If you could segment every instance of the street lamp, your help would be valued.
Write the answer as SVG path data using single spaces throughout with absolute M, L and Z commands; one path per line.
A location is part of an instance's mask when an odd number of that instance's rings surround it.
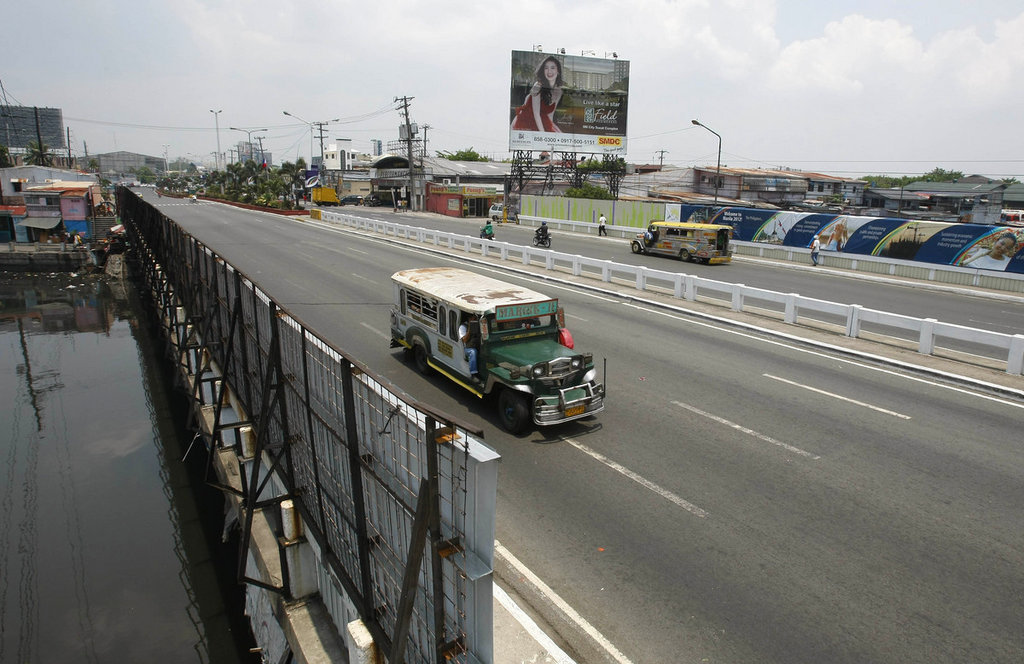
M 328 121 L 312 122 L 305 120 L 300 117 L 286 111 L 282 111 L 284 115 L 289 116 L 309 125 L 311 134 L 311 160 L 312 162 L 313 148 L 313 127 L 316 126 L 320 129 L 320 158 L 321 156 L 320 168 L 322 171 L 323 165 L 323 127 L 328 124 L 339 122 L 341 118 L 336 118 Z
M 219 115 L 223 110 L 215 110 L 210 109 L 210 112 L 214 114 L 215 118 L 215 123 L 217 139 L 217 152 L 215 156 L 216 170 L 220 170 L 220 161 L 221 149 L 219 135 Z
M 714 204 L 717 205 L 719 185 L 720 181 L 721 149 L 722 137 L 716 132 L 700 122 L 696 119 L 693 119 L 691 124 L 705 128 L 713 134 L 718 137 L 718 160 L 716 168 L 715 193 L 714 196 Z
M 254 161 L 254 153 L 252 141 L 252 134 L 256 132 L 265 132 L 269 130 L 265 128 L 249 130 L 235 127 L 229 127 L 229 129 L 246 133 L 247 135 L 247 143 L 249 148 L 248 157 Z

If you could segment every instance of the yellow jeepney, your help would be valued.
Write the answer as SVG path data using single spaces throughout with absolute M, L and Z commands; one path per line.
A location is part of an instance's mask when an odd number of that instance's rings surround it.
M 724 225 L 663 221 L 652 221 L 644 233 L 637 234 L 631 242 L 631 252 L 638 254 L 655 254 L 675 257 L 681 260 L 711 264 L 731 262 L 732 253 L 731 242 L 733 231 L 732 226 Z

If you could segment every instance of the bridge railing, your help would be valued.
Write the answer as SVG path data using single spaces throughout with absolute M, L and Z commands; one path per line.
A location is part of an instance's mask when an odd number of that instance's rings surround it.
M 220 489 L 241 499 L 242 548 L 238 576 L 249 586 L 294 600 L 318 591 L 342 639 L 350 621 L 360 618 L 389 662 L 493 662 L 492 581 L 497 455 L 480 442 L 480 431 L 408 396 L 329 342 L 278 303 L 260 285 L 144 201 L 130 194 L 119 196 L 120 211 L 135 256 L 172 342 L 172 355 L 189 376 L 198 413 L 211 421 L 210 455 L 233 449 L 239 459 L 239 487 L 223 482 Z M 270 519 L 281 556 L 260 575 L 248 561 L 260 512 L 288 501 L 301 517 L 301 528 L 289 528 L 288 518 Z M 295 533 L 302 532 L 315 563 L 303 565 Z
M 495 256 L 504 261 L 517 261 L 523 265 L 539 266 L 548 271 L 561 271 L 610 283 L 631 284 L 636 290 L 671 294 L 674 298 L 717 304 L 738 312 L 762 314 L 767 310 L 774 311 L 788 324 L 815 322 L 842 327 L 846 336 L 859 339 L 869 333 L 890 336 L 900 336 L 915 343 L 919 353 L 933 354 L 942 342 L 959 341 L 972 351 L 982 351 L 1004 365 L 1008 374 L 1021 375 L 1024 368 L 1024 335 L 1002 333 L 867 308 L 856 304 L 843 304 L 807 297 L 794 293 L 782 293 L 675 272 L 625 264 L 525 245 L 520 245 L 335 212 L 319 211 L 320 219 L 353 228 L 488 257 Z

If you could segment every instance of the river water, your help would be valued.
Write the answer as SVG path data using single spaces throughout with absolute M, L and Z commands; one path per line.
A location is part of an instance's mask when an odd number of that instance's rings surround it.
M 245 596 L 235 578 L 237 538 L 222 542 L 223 498 L 202 482 L 206 449 L 185 429 L 187 411 L 162 360 L 163 344 L 150 328 L 131 286 L 103 277 L 84 275 L 19 275 L 0 272 L 0 491 L 0 662 L 259 662 L 243 612 Z

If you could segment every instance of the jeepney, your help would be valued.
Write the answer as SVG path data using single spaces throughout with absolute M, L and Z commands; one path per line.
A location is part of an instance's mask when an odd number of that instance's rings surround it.
M 390 315 L 391 347 L 402 347 L 422 374 L 438 372 L 479 397 L 494 393 L 501 426 L 512 433 L 521 433 L 532 423 L 542 427 L 587 417 L 604 409 L 604 385 L 598 381 L 592 354 L 574 351 L 572 338 L 564 326 L 564 314 L 556 299 L 520 286 L 458 268 L 442 267 L 402 270 L 392 275 L 394 301 Z M 472 374 L 468 348 L 476 351 L 476 374 Z M 460 328 L 468 329 L 467 339 L 460 338 Z
M 732 254 L 731 241 L 733 230 L 732 226 L 711 224 L 661 221 L 652 221 L 645 232 L 638 234 L 631 241 L 631 249 L 634 254 L 655 254 L 675 257 L 681 260 L 712 264 L 730 262 Z

